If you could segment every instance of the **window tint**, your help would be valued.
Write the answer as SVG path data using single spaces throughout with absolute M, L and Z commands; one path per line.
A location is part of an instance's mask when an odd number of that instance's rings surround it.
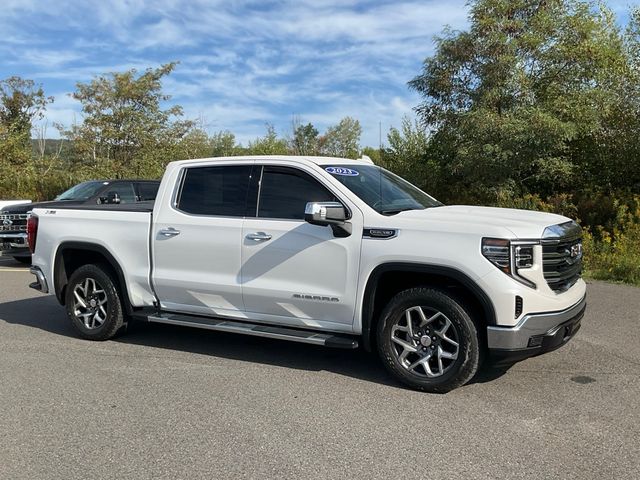
M 177 208 L 187 213 L 203 215 L 236 216 L 244 217 L 248 184 L 250 180 L 251 165 L 225 166 L 190 168 L 186 171 Z
M 258 216 L 265 218 L 304 219 L 304 213 L 307 202 L 337 201 L 336 197 L 317 181 L 307 174 L 298 170 L 284 167 L 264 167 L 261 184 Z
M 159 188 L 159 184 L 155 183 L 138 183 L 138 197 L 139 201 L 146 201 L 155 200 Z
M 90 181 L 88 182 L 84 182 L 77 185 L 64 192 L 56 197 L 55 200 L 87 200 L 97 194 L 108 182 Z
M 115 183 L 108 186 L 105 191 L 101 195 L 101 197 L 108 197 L 112 192 L 117 193 L 120 199 L 121 204 L 133 203 L 136 201 L 136 197 L 134 189 L 132 183 Z

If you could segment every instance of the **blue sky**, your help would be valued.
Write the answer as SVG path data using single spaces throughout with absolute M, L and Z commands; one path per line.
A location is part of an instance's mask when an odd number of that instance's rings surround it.
M 208 131 L 232 130 L 242 143 L 264 134 L 266 122 L 273 124 L 281 135 L 289 131 L 293 114 L 323 130 L 347 114 L 359 119 L 363 127 L 362 144 L 377 146 L 379 121 L 384 134 L 390 126 L 398 126 L 403 115 L 410 115 L 419 98 L 405 84 L 419 72 L 423 59 L 433 52 L 433 37 L 447 25 L 455 29 L 465 28 L 467 12 L 464 1 L 421 0 L 373 1 L 331 0 L 266 1 L 170 0 L 2 0 L 0 10 L 0 79 L 16 74 L 42 84 L 47 94 L 56 97 L 47 114 L 48 123 L 59 122 L 67 126 L 81 118 L 79 104 L 68 96 L 78 81 L 87 82 L 96 74 L 135 68 L 141 70 L 171 61 L 180 61 L 180 65 L 164 82 L 165 92 L 173 96 L 172 101 L 183 106 L 187 117 L 200 119 Z M 608 3 L 624 22 L 630 1 L 613 0 Z M 50 127 L 49 136 L 56 136 Z

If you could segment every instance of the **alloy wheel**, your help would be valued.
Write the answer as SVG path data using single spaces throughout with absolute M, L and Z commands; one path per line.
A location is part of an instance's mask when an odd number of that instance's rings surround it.
M 419 376 L 429 378 L 440 377 L 451 369 L 458 357 L 460 337 L 458 330 L 453 322 L 443 313 L 432 308 L 421 306 L 414 306 L 405 310 L 397 319 L 391 330 L 392 350 L 395 354 L 397 361 L 408 371 Z
M 107 295 L 105 291 L 95 279 L 88 277 L 74 287 L 73 293 L 74 299 L 74 314 L 84 325 L 88 329 L 92 330 L 100 327 L 105 321 L 107 317 Z

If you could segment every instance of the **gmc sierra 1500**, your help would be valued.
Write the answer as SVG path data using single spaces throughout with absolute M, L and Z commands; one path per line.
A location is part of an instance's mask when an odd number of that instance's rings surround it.
M 444 392 L 465 384 L 475 375 L 485 355 L 508 363 L 551 350 L 565 344 L 577 331 L 586 306 L 584 281 L 580 278 L 582 251 L 580 226 L 566 217 L 540 212 L 469 206 L 446 206 L 399 177 L 367 161 L 332 158 L 270 156 L 192 160 L 169 163 L 154 205 L 112 205 L 36 208 L 28 223 L 28 240 L 33 252 L 34 289 L 55 294 L 82 338 L 105 341 L 120 332 L 130 318 L 344 348 L 376 349 L 388 370 L 400 381 L 418 390 Z

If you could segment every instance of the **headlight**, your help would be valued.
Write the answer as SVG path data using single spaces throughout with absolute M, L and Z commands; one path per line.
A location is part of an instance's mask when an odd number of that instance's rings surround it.
M 533 288 L 537 288 L 535 284 L 519 275 L 520 270 L 532 268 L 534 264 L 534 246 L 538 242 L 512 241 L 504 239 L 488 238 L 482 238 L 481 254 L 503 272 L 523 284 Z

